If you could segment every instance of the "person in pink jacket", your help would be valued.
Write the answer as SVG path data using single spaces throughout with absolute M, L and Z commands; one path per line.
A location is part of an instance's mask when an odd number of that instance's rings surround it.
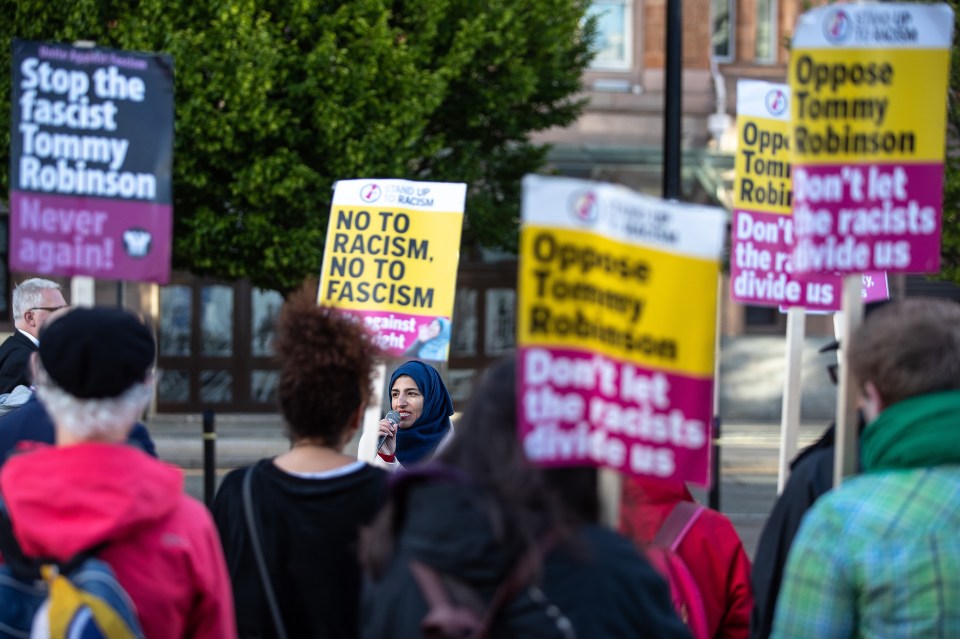
M 56 444 L 13 456 L 0 471 L 0 487 L 18 543 L 26 556 L 67 560 L 78 552 L 103 545 L 98 557 L 110 565 L 134 604 L 145 635 L 151 639 L 220 639 L 236 637 L 231 589 L 216 529 L 206 508 L 183 493 L 182 471 L 123 443 L 152 395 L 155 346 L 151 332 L 134 315 L 120 309 L 80 308 L 56 315 L 44 328 L 41 348 L 32 361 L 37 395 L 55 423 Z
M 753 602 L 750 578 L 750 561 L 736 530 L 728 518 L 720 512 L 708 508 L 703 510 L 684 537 L 677 550 L 697 585 L 702 597 L 708 636 L 714 639 L 747 639 Z M 624 480 L 620 512 L 620 528 L 622 533 L 643 547 L 648 547 L 671 512 L 679 503 L 696 501 L 683 482 L 646 481 L 635 477 Z

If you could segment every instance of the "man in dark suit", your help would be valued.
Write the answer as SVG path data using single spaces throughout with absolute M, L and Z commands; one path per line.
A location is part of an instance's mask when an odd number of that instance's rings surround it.
M 29 370 L 29 360 L 32 353 L 37 351 L 39 343 L 38 338 L 41 327 L 52 313 L 67 306 L 59 284 L 50 280 L 38 278 L 33 278 L 25 281 L 14 289 L 12 302 L 15 330 L 0 346 L 0 394 L 11 392 L 17 385 L 30 386 L 32 382 Z

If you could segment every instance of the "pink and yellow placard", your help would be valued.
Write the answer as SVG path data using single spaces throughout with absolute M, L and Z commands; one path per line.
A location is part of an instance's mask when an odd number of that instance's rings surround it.
M 325 246 L 318 297 L 319 303 L 341 308 L 360 318 L 375 335 L 378 343 L 388 356 L 444 361 L 448 358 L 451 317 L 453 310 L 466 185 L 461 183 L 433 183 L 392 179 L 380 180 L 342 180 L 336 184 Z
M 947 89 L 954 12 L 945 4 L 906 4 L 878 3 L 830 5 L 803 14 L 795 30 L 789 73 L 792 96 L 791 104 L 795 248 L 792 261 L 798 273 L 889 271 L 894 272 L 935 273 L 939 271 Z
M 800 307 L 816 312 L 840 310 L 842 276 L 833 272 L 808 274 L 801 279 L 795 276 L 791 256 L 795 242 L 792 212 L 792 166 L 790 154 L 790 91 L 787 85 L 742 79 L 737 86 L 737 124 L 738 146 L 735 158 L 734 205 L 731 229 L 730 276 L 731 298 L 738 302 L 761 306 Z M 867 302 L 889 297 L 885 272 L 864 273 L 863 297 Z
M 724 233 L 724 213 L 719 209 L 673 203 L 635 193 L 622 187 L 574 179 L 530 176 L 524 178 L 518 299 L 519 429 L 527 456 L 541 464 L 551 466 L 590 464 L 612 468 L 631 475 L 690 481 L 704 485 L 709 482 L 710 429 L 712 410 L 717 280 Z

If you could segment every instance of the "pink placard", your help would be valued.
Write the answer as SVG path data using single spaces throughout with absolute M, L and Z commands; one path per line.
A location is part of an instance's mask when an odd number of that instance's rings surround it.
M 791 216 L 769 213 L 734 210 L 732 233 L 732 251 L 730 262 L 732 298 L 738 302 L 762 305 L 777 305 L 782 308 L 801 307 L 814 312 L 840 311 L 843 275 L 836 273 L 811 273 L 800 275 L 794 273 L 791 254 L 794 245 L 793 220 Z M 888 299 L 889 293 L 885 272 L 872 271 L 863 274 L 863 298 L 865 302 Z
M 172 215 L 172 207 L 164 204 L 85 197 L 62 196 L 18 191 L 11 191 L 9 267 L 13 270 L 67 276 L 88 275 L 96 278 L 166 283 L 169 277 Z
M 793 184 L 794 196 L 793 213 L 796 237 L 793 261 L 799 277 L 806 278 L 808 272 L 833 271 L 843 273 L 859 273 L 870 271 L 937 273 L 940 267 L 941 205 L 943 182 L 943 164 L 894 164 L 883 164 L 794 166 Z
M 527 347 L 519 349 L 519 383 L 524 386 L 524 398 L 519 408 L 519 431 L 527 456 L 543 466 L 595 465 L 612 468 L 633 476 L 689 481 L 702 485 L 709 484 L 710 429 L 712 417 L 710 409 L 714 381 L 639 367 L 631 363 L 592 353 L 569 349 Z
M 450 338 L 450 317 L 405 314 L 385 311 L 369 311 L 342 309 L 346 313 L 360 318 L 366 327 L 374 336 L 376 342 L 388 357 L 397 358 L 407 357 L 428 361 L 447 361 Z

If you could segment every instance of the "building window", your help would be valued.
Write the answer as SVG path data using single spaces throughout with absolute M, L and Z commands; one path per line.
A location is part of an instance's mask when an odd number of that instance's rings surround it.
M 763 64 L 773 64 L 777 62 L 778 45 L 777 40 L 777 13 L 775 0 L 757 0 L 756 41 L 755 62 Z
M 268 357 L 274 355 L 273 343 L 276 333 L 276 320 L 283 302 L 283 297 L 278 291 L 258 288 L 253 288 L 251 292 L 251 355 L 259 357 Z
M 201 307 L 200 312 L 202 341 L 201 345 L 202 355 L 227 357 L 233 355 L 233 349 L 234 291 L 231 285 L 212 285 L 201 288 Z
M 712 53 L 715 60 L 727 62 L 733 60 L 734 44 L 734 35 L 733 26 L 735 22 L 735 0 L 711 0 L 711 31 Z
M 594 0 L 588 11 L 588 15 L 596 18 L 597 31 L 594 46 L 596 54 L 591 66 L 598 70 L 627 70 L 631 68 L 632 46 L 632 11 L 631 0 Z
M 163 356 L 189 356 L 191 352 L 192 308 L 192 294 L 189 286 L 177 285 L 173 285 L 160 288 L 160 299 L 161 319 L 159 329 L 159 354 Z
M 190 401 L 190 376 L 189 371 L 181 370 L 173 370 L 168 369 L 160 371 L 157 385 L 158 389 L 157 392 L 159 401 L 169 403 L 184 403 Z
M 202 403 L 226 403 L 232 401 L 233 397 L 233 378 L 231 372 L 224 370 L 203 370 L 200 374 L 200 395 Z

